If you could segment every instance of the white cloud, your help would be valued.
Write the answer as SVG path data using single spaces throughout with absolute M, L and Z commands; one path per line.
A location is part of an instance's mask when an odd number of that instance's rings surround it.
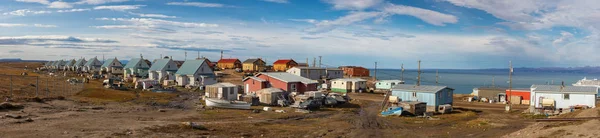
M 189 28 L 208 27 L 217 27 L 220 25 L 214 24 L 201 23 L 183 22 L 171 21 L 158 19 L 146 18 L 128 18 L 130 19 L 124 18 L 98 18 L 95 20 L 114 21 L 120 21 L 130 23 L 136 25 L 144 25 L 154 27 L 152 26 L 165 25 L 174 26 L 178 27 Z
M 23 2 L 34 3 L 38 3 L 46 5 L 50 4 L 51 3 L 47 0 L 15 0 L 18 2 Z
M 101 4 L 110 3 L 123 2 L 130 1 L 128 0 L 82 0 L 78 2 L 74 2 L 77 4 L 82 4 L 97 5 Z
M 51 3 L 47 6 L 50 8 L 60 8 L 58 9 L 65 8 L 70 8 L 74 7 L 69 3 L 60 1 L 55 1 Z
M 382 0 L 324 0 L 324 2 L 331 4 L 335 7 L 332 8 L 336 9 L 341 10 L 362 10 L 376 6 L 382 3 L 384 1 Z
M 142 17 L 157 18 L 178 18 L 175 16 L 171 16 L 160 14 L 150 14 L 134 13 L 129 13 L 135 15 Z
M 289 1 L 287 0 L 261 0 L 264 1 L 268 2 L 281 3 L 289 3 Z
M 21 10 L 17 10 L 9 12 L 3 13 L 3 15 L 7 15 L 20 16 L 26 16 L 32 14 L 44 14 L 53 13 L 50 11 L 34 11 L 26 9 L 19 9 Z
M 138 9 L 141 7 L 146 6 L 144 5 L 115 5 L 111 6 L 97 6 L 93 8 L 96 10 L 107 10 L 122 11 Z
M 562 45 L 569 42 L 573 39 L 574 39 L 574 35 L 572 33 L 564 31 L 561 31 L 561 37 L 556 39 L 553 41 L 553 45 L 556 46 Z
M 374 18 L 375 17 L 380 16 L 384 13 L 378 12 L 353 12 L 349 14 L 332 21 L 325 20 L 320 22 L 316 23 L 314 28 L 311 28 L 307 30 L 308 32 L 313 33 L 318 33 L 327 32 L 332 30 L 338 27 L 348 25 L 368 19 Z
M 313 19 L 287 19 L 291 21 L 302 22 L 313 23 L 311 24 L 317 23 L 317 20 Z
M 217 3 L 212 3 L 196 2 L 170 2 L 168 3 L 167 4 L 167 5 L 171 5 L 186 6 L 203 7 L 225 7 L 225 5 Z
M 25 24 L 16 24 L 4 23 L 0 23 L 0 27 L 23 27 L 28 25 Z
M 56 25 L 52 25 L 38 24 L 34 24 L 35 27 L 48 28 L 53 28 L 58 27 Z
M 388 5 L 383 8 L 383 11 L 387 13 L 402 15 L 406 15 L 413 16 L 422 20 L 430 24 L 440 26 L 445 26 L 446 23 L 456 23 L 458 22 L 458 18 L 452 15 L 442 13 L 430 10 L 419 8 L 401 5 L 388 4 Z
M 90 9 L 71 9 L 67 10 L 58 10 L 57 12 L 61 13 L 72 12 L 77 12 L 90 11 Z
M 31 27 L 47 28 L 52 28 L 57 27 L 56 25 L 52 25 L 38 24 L 31 25 L 25 24 L 18 24 L 4 23 L 0 23 L 0 27 L 28 27 L 33 26 Z

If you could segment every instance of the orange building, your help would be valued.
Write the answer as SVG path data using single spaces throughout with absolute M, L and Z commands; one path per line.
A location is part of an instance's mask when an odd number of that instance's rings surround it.
M 366 77 L 370 76 L 370 74 L 369 70 L 363 67 L 355 66 L 341 66 L 343 67 L 339 67 L 343 70 L 345 76 L 354 77 Z
M 242 68 L 242 64 L 240 60 L 236 59 L 222 59 L 217 62 L 217 67 L 221 69 L 229 69 Z
M 292 59 L 280 59 L 273 63 L 273 70 L 276 71 L 286 71 L 290 68 L 297 66 L 298 66 L 298 63 L 296 62 Z

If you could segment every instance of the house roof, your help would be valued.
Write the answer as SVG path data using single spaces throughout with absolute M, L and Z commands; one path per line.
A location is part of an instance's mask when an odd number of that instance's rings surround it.
M 598 88 L 593 86 L 570 86 L 552 85 L 532 85 L 531 87 L 534 91 L 535 92 L 540 92 L 559 93 L 582 93 L 597 94 L 598 92 Z
M 394 90 L 399 90 L 406 91 L 419 92 L 436 93 L 444 89 L 448 88 L 450 88 L 446 86 L 442 86 L 424 85 L 417 86 L 415 85 L 401 84 L 397 84 L 391 89 Z M 451 87 L 450 89 L 452 89 Z
M 110 62 L 105 61 L 103 65 L 100 67 L 108 67 L 112 66 L 111 63 L 115 62 L 116 59 L 116 63 L 117 62 L 121 63 L 120 62 L 116 57 L 111 60 L 110 61 Z
M 252 79 L 262 82 L 267 81 L 265 80 L 264 79 L 253 76 L 249 76 L 251 77 L 247 77 L 242 80 L 243 82 L 247 80 L 248 79 Z
M 91 59 L 86 62 L 84 66 L 91 66 L 95 60 L 96 62 L 97 60 L 97 58 L 95 57 Z
M 186 60 L 176 73 L 176 74 L 189 75 L 195 74 L 196 72 L 201 66 L 205 61 L 206 60 L 200 59 L 198 60 Z
M 141 62 L 146 62 L 141 58 L 134 58 L 132 59 L 128 62 L 124 68 L 134 68 L 138 67 L 136 65 Z
M 261 59 L 257 58 L 253 59 L 248 59 L 243 62 L 244 63 L 253 63 L 257 61 L 263 61 Z
M 86 60 L 82 58 L 82 59 L 77 60 L 74 65 L 76 66 L 80 66 L 85 64 L 86 62 Z
M 224 82 L 226 83 L 218 83 L 210 85 L 205 86 L 207 87 L 237 87 L 237 85 L 230 83 Z
M 301 69 L 316 70 L 325 70 L 325 68 L 317 67 L 301 67 L 295 66 L 297 67 L 292 67 L 295 68 Z
M 69 66 L 73 66 L 76 61 L 73 59 L 71 60 L 70 60 L 64 65 Z
M 50 65 L 52 62 L 53 61 L 49 61 L 45 63 L 44 66 L 50 66 Z
M 377 83 L 382 82 L 405 82 L 401 80 L 380 80 L 376 82 L 379 82 Z
M 49 61 L 49 64 L 46 66 L 53 66 L 54 65 L 56 61 Z
M 289 62 L 294 61 L 291 59 L 280 59 L 276 61 L 272 64 L 287 64 Z
M 308 79 L 300 76 L 295 75 L 290 73 L 284 72 L 271 72 L 267 73 L 261 73 L 256 76 L 263 74 L 261 75 L 266 75 L 273 78 L 286 82 L 299 82 L 307 84 L 311 84 L 318 83 L 317 81 Z
M 149 70 L 153 71 L 157 71 L 161 70 L 166 66 L 168 65 L 169 61 L 172 61 L 169 59 L 157 59 L 150 68 Z
M 329 68 L 325 69 L 329 71 L 330 70 L 337 70 L 341 71 L 343 69 L 337 68 Z
M 221 59 L 217 62 L 220 63 L 234 63 L 238 61 L 240 61 L 236 58 L 233 58 L 229 59 Z
M 354 82 L 361 81 L 366 81 L 366 80 L 358 78 L 338 78 L 340 79 L 335 79 L 331 81 L 350 81 Z
M 55 65 L 56 66 L 64 66 L 66 62 L 62 60 L 60 60 L 56 62 Z
M 308 63 L 298 63 L 298 66 L 303 67 L 308 67 Z

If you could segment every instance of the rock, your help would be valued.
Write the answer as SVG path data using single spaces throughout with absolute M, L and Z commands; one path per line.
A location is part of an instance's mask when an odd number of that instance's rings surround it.
M 34 120 L 30 118 L 28 118 L 24 121 L 29 122 L 33 122 Z
M 166 112 L 166 110 L 162 109 L 157 110 L 160 112 Z
M 287 111 L 283 110 L 275 110 L 275 112 L 280 113 L 285 113 Z
M 6 102 L 2 102 L 4 103 L 0 103 L 0 109 L 21 109 L 25 106 L 18 104 L 14 104 Z
M 303 109 L 296 109 L 295 113 L 296 112 L 303 113 L 310 113 L 311 111 Z
M 106 108 L 102 107 L 93 107 L 90 109 L 95 110 L 102 110 Z
M 260 113 L 261 110 L 257 109 L 255 109 L 251 112 L 254 113 Z
M 8 118 L 19 119 L 23 117 L 19 115 L 7 114 L 4 116 Z
M 271 107 L 270 107 L 263 107 L 263 110 L 268 112 L 273 110 L 272 109 Z
M 206 128 L 198 123 L 192 122 L 182 122 L 181 124 L 186 127 L 189 127 L 193 129 L 203 130 L 207 130 Z

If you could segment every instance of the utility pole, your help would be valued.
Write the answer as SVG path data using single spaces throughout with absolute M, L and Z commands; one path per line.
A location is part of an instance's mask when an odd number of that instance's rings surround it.
M 436 85 L 438 85 L 439 81 L 439 77 L 438 70 L 436 70 Z
M 493 76 L 492 83 L 492 87 L 495 88 L 495 76 Z
M 185 51 L 184 54 L 184 61 L 187 60 L 187 51 Z
M 376 82 L 377 78 L 377 62 L 375 62 L 375 66 L 374 75 L 374 79 Z
M 509 61 L 509 97 L 510 95 L 509 100 L 507 103 L 508 105 L 507 104 L 507 109 L 505 110 L 510 111 L 511 111 L 512 105 L 510 102 L 512 101 L 512 76 L 514 69 L 513 71 L 512 62 L 513 61 Z
M 404 72 L 403 63 L 401 66 L 401 81 L 404 81 L 403 77 L 404 78 L 403 76 Z
M 420 86 L 420 82 L 421 76 L 420 78 L 421 73 L 420 66 L 421 60 L 418 60 L 418 71 L 417 82 L 417 86 Z
M 319 67 L 322 67 L 322 56 L 319 56 Z
M 309 70 L 310 69 L 306 68 L 306 76 L 308 77 L 305 77 L 310 79 Z M 309 58 L 306 58 L 306 63 L 308 67 L 309 62 Z
M 313 67 L 316 67 L 316 57 L 313 57 Z
M 223 59 L 223 50 L 220 51 L 221 53 L 220 59 Z

